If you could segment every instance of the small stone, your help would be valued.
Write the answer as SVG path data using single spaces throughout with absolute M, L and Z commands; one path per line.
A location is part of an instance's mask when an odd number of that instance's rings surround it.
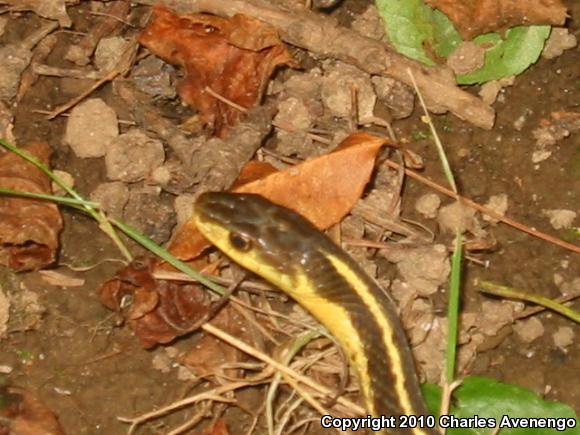
M 324 106 L 332 116 L 348 118 L 352 113 L 352 99 L 353 89 L 357 89 L 358 117 L 361 124 L 371 122 L 374 118 L 374 108 L 376 101 L 376 96 L 369 75 L 355 67 L 341 62 L 327 62 L 324 69 L 325 73 L 322 82 L 321 96 Z
M 114 110 L 99 98 L 93 98 L 85 101 L 73 108 L 68 119 L 64 138 L 64 142 L 68 144 L 72 149 L 76 156 L 81 158 L 102 157 L 106 152 L 108 144 L 119 135 L 117 115 Z
M 90 195 L 91 200 L 99 204 L 102 210 L 106 212 L 109 215 L 117 219 L 122 218 L 124 208 L 129 199 L 129 189 L 123 182 L 108 182 L 107 183 L 103 183 L 97 186 Z
M 306 130 L 312 125 L 312 119 L 306 106 L 297 98 L 291 97 L 281 101 L 278 105 L 278 112 L 275 117 L 274 121 L 281 124 L 291 130 Z
M 461 203 L 456 201 L 441 208 L 438 214 L 437 219 L 442 231 L 454 234 L 458 232 L 463 232 L 477 226 L 476 222 L 476 212 L 473 208 L 466 206 Z
M 177 375 L 177 379 L 181 381 L 191 381 L 197 379 L 197 378 L 193 372 L 193 371 L 186 367 L 180 365 L 178 368 Z
M 134 182 L 142 180 L 154 171 L 153 170 L 163 164 L 165 156 L 163 145 L 160 141 L 149 137 L 139 129 L 131 129 L 126 133 L 117 137 L 114 141 L 110 143 L 107 149 L 105 159 L 106 170 L 108 178 L 112 180 L 118 180 L 126 182 Z
M 162 372 L 163 373 L 170 373 L 172 366 L 172 360 L 170 356 L 165 353 L 158 353 L 153 356 L 152 363 L 153 368 Z
M 447 281 L 450 270 L 449 255 L 444 245 L 434 245 L 432 246 L 419 247 L 398 252 L 384 252 L 383 255 L 390 261 L 396 263 L 400 275 L 409 286 L 421 296 L 428 296 L 437 292 L 438 288 Z
M 190 219 L 193 213 L 193 209 L 196 195 L 190 194 L 183 194 L 176 197 L 174 201 L 174 209 L 176 213 L 178 226 L 180 226 L 186 222 Z
M 501 102 L 498 96 L 501 90 L 505 87 L 512 86 L 515 81 L 515 76 L 505 78 L 498 80 L 494 80 L 487 82 L 481 86 L 479 93 L 480 96 L 485 103 L 490 105 L 494 103 L 496 99 Z
M 505 217 L 508 207 L 508 198 L 507 194 L 503 193 L 504 194 L 492 195 L 488 201 L 485 206 L 498 214 Z M 498 223 L 498 220 L 490 216 L 483 214 L 483 220 L 492 223 Z
M 172 67 L 167 64 L 160 59 L 154 56 L 149 56 L 138 63 L 134 68 L 132 72 L 131 77 L 138 89 L 150 95 L 165 98 L 173 98 L 176 94 L 175 86 L 172 85 L 171 74 Z
M 101 39 L 96 47 L 94 55 L 94 63 L 97 68 L 102 71 L 110 71 L 115 67 L 122 57 L 129 43 L 126 39 L 117 36 L 115 37 L 110 37 Z
M 441 200 L 437 194 L 433 193 L 430 193 L 423 195 L 416 201 L 415 206 L 415 210 L 421 214 L 425 217 L 431 219 L 437 217 L 437 212 L 441 204 Z
M 485 58 L 485 49 L 481 46 L 471 41 L 465 41 L 460 43 L 447 59 L 447 65 L 453 70 L 455 74 L 460 75 L 467 74 L 477 70 L 483 66 Z
M 550 223 L 554 229 L 562 229 L 571 228 L 574 220 L 576 219 L 577 213 L 571 210 L 559 209 L 552 210 L 543 210 L 544 215 L 548 216 L 550 220 Z
M 55 169 L 53 171 L 54 175 L 58 177 L 67 186 L 71 188 L 74 187 L 75 183 L 74 177 L 69 173 L 65 171 Z M 52 181 L 51 185 L 53 194 L 56 195 L 64 196 L 67 194 L 65 190 L 60 185 L 53 181 Z
M 546 43 L 542 52 L 542 58 L 551 59 L 561 55 L 563 51 L 577 46 L 577 40 L 574 35 L 570 34 L 568 29 L 564 28 L 553 27 L 551 31 L 550 36 Z
M 379 101 L 387 106 L 395 119 L 401 119 L 409 117 L 412 113 L 414 108 L 414 102 L 415 98 L 413 90 L 408 86 L 401 82 L 392 78 L 379 76 L 373 76 L 371 80 L 375 91 Z
M 313 151 L 312 142 L 306 135 L 307 130 L 311 125 L 313 121 L 312 117 L 308 109 L 301 99 L 290 97 L 280 102 L 278 106 L 278 112 L 274 119 L 274 123 L 277 128 L 277 143 L 276 150 L 282 154 L 287 155 L 296 155 L 304 158 L 309 156 L 309 153 Z
M 169 239 L 172 230 L 175 224 L 175 216 L 171 205 L 167 196 L 160 196 L 161 188 L 150 186 L 132 188 L 129 193 L 129 200 L 123 212 L 123 219 L 137 229 L 145 234 L 155 242 L 159 244 L 163 243 Z
M 380 40 L 385 36 L 385 29 L 384 24 L 378 12 L 377 8 L 373 5 L 369 5 L 365 11 L 361 14 L 356 14 L 351 24 L 351 29 L 371 39 Z
M 557 331 L 552 334 L 553 341 L 556 346 L 566 352 L 566 348 L 571 345 L 574 341 L 575 334 L 573 328 L 566 326 L 562 327 L 559 327 Z
M 526 343 L 530 343 L 543 335 L 545 330 L 541 321 L 536 317 L 531 317 L 524 320 L 517 321 L 514 325 L 514 330 L 517 335 L 522 341 Z

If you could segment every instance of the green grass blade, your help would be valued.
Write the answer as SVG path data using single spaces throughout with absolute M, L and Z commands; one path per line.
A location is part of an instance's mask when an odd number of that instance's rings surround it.
M 458 328 L 459 306 L 461 279 L 462 251 L 462 234 L 457 232 L 455 240 L 455 247 L 452 259 L 452 264 L 448 304 L 448 329 L 447 342 L 446 365 L 446 378 L 447 382 L 451 382 L 454 378 L 455 374 L 455 370 L 457 346 Z

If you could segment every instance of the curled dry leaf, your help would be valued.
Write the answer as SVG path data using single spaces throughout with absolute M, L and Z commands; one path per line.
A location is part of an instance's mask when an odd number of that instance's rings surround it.
M 178 15 L 166 7 L 158 5 L 154 7 L 152 20 L 140 35 L 139 42 L 165 61 L 182 67 L 185 71 L 185 77 L 178 87 L 178 92 L 183 101 L 200 111 L 202 121 L 219 137 L 224 137 L 229 127 L 235 124 L 242 112 L 218 100 L 210 92 L 212 91 L 247 109 L 259 102 L 267 83 L 268 78 L 278 65 L 294 65 L 292 57 L 277 35 L 275 28 L 256 19 L 242 15 L 226 18 L 202 14 Z M 206 88 L 212 89 L 209 93 Z
M 349 212 L 361 196 L 373 170 L 376 156 L 381 147 L 386 143 L 385 139 L 365 133 L 355 133 L 348 137 L 331 153 L 315 158 L 281 171 L 273 172 L 269 169 L 261 169 L 268 175 L 253 180 L 233 189 L 236 192 L 259 194 L 275 203 L 292 209 L 300 213 L 320 229 L 325 229 L 341 221 Z M 187 221 L 178 231 L 170 244 L 169 249 L 172 254 L 184 260 L 188 260 L 197 257 L 209 244 L 195 228 L 192 221 Z
M 5 435 L 66 435 L 58 422 L 58 418 L 38 399 L 31 393 L 21 388 L 15 387 L 2 386 L 0 389 L 0 434 Z
M 427 4 L 445 13 L 453 22 L 457 30 L 465 40 L 469 40 L 476 36 L 484 33 L 503 30 L 520 25 L 540 24 L 563 25 L 566 18 L 566 8 L 560 0 L 530 0 L 526 1 L 512 0 L 484 0 L 475 2 L 470 0 L 426 0 Z
M 195 284 L 161 280 L 156 280 L 151 276 L 157 261 L 151 257 L 134 262 L 117 273 L 114 277 L 103 284 L 99 291 L 101 302 L 111 310 L 121 312 L 145 347 L 149 348 L 158 343 L 168 343 L 178 336 L 191 332 L 207 315 L 209 307 L 209 300 L 206 292 Z M 132 302 L 125 308 L 127 300 Z
M 52 202 L 0 195 L 0 263 L 18 271 L 39 269 L 51 263 L 55 260 L 58 243 L 58 237 L 63 225 L 61 216 L 57 206 Z M 15 154 L 8 152 L 0 154 L 0 187 L 14 190 L 38 193 L 51 193 L 50 179 L 34 166 Z M 48 164 L 50 150 L 47 144 L 38 142 L 22 148 L 44 163 Z

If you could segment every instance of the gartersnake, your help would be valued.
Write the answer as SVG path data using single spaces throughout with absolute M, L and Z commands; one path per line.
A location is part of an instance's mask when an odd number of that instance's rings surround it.
M 410 349 L 393 300 L 363 270 L 354 260 L 302 216 L 286 208 L 275 205 L 258 195 L 210 192 L 201 195 L 195 205 L 194 220 L 198 228 L 206 238 L 237 263 L 272 283 L 291 296 L 324 325 L 337 339 L 345 351 L 358 376 L 367 411 L 373 416 L 419 416 L 428 414 L 421 393 Z M 413 429 L 394 428 L 382 433 L 425 435 L 438 434 L 434 429 L 417 427 Z

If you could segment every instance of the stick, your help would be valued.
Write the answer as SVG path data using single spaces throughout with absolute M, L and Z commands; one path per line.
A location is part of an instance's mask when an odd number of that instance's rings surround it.
M 411 170 L 405 168 L 405 174 L 410 177 L 452 198 L 456 199 L 469 206 L 505 224 L 521 231 L 535 237 L 551 243 L 573 252 L 580 254 L 580 246 L 578 246 L 534 229 L 518 222 L 506 216 L 504 216 L 487 207 L 480 205 L 474 201 L 460 195 Z M 386 160 L 383 162 L 393 169 L 399 169 L 401 165 L 390 160 Z

